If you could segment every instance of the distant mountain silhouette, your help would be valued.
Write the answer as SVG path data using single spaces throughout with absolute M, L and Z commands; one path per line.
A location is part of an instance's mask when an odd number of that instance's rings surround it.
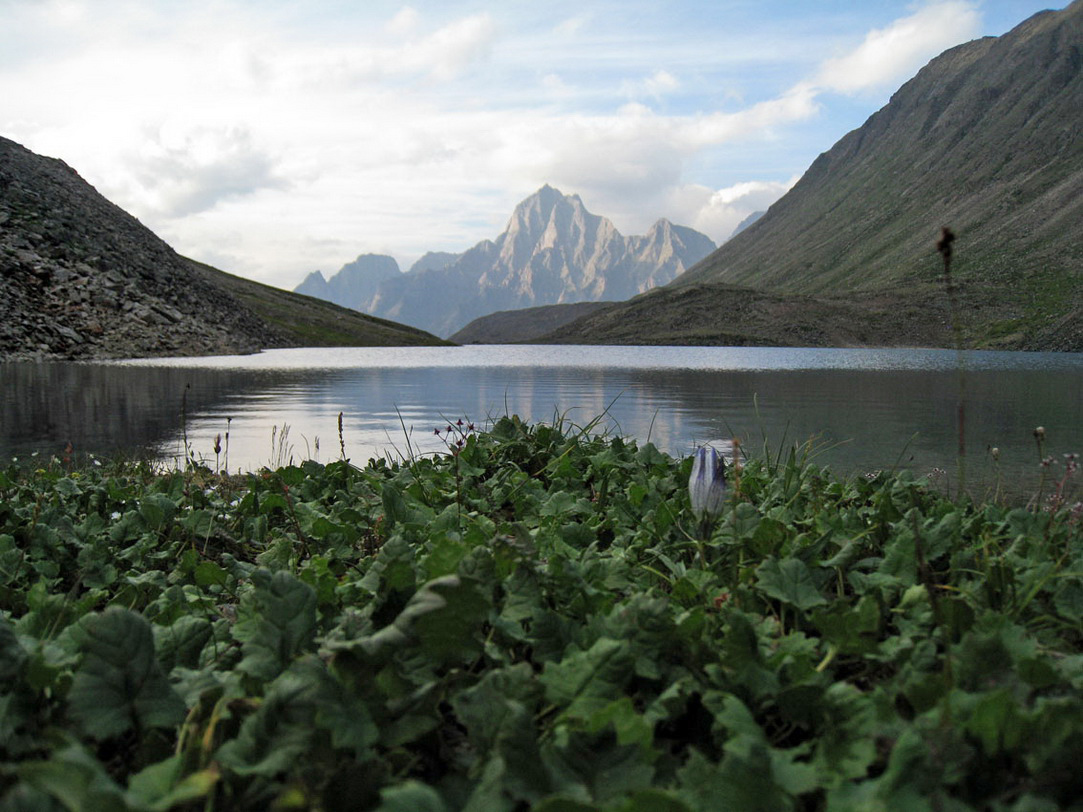
M 730 237 L 731 238 L 742 232 L 762 217 L 767 212 L 763 211 L 757 211 L 752 213 L 742 220 L 736 227 Z
M 715 249 L 715 243 L 699 232 L 659 219 L 644 236 L 623 237 L 608 219 L 589 213 L 577 195 L 567 196 L 547 185 L 517 206 L 504 232 L 494 240 L 485 240 L 462 254 L 426 254 L 408 273 L 382 279 L 369 300 L 351 299 L 349 305 L 368 313 L 414 325 L 446 337 L 479 316 L 494 312 L 561 303 L 610 300 L 617 301 L 667 283 Z M 326 298 L 346 304 L 334 294 L 338 274 L 327 281 Z M 301 286 L 316 294 L 311 275 Z
M 375 295 L 381 282 L 400 275 L 400 270 L 396 261 L 388 255 L 364 254 L 342 268 L 327 281 L 319 270 L 312 272 L 301 284 L 296 287 L 294 292 L 327 300 L 345 307 L 361 310 Z

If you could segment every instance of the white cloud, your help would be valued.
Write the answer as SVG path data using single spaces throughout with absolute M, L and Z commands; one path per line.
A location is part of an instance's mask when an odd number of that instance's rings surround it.
M 689 190 L 688 202 L 699 205 L 694 211 L 690 211 L 689 224 L 712 237 L 718 244 L 728 239 L 740 223 L 753 213 L 766 210 L 792 187 L 800 177 L 795 176 L 783 182 L 773 181 L 750 181 L 738 183 L 728 187 L 712 191 L 693 188 Z
M 389 32 L 395 35 L 402 36 L 410 35 L 419 28 L 420 20 L 420 14 L 411 6 L 404 7 L 389 20 L 385 27 Z
M 622 84 L 622 95 L 634 99 L 644 97 L 660 100 L 664 96 L 674 92 L 680 88 L 681 83 L 673 74 L 665 70 L 659 69 L 649 76 L 637 81 L 627 81 Z
M 980 16 L 975 3 L 962 0 L 947 0 L 926 5 L 911 15 L 898 19 L 886 27 L 870 31 L 860 46 L 849 53 L 829 59 L 823 63 L 815 82 L 825 89 L 848 93 L 897 84 L 911 76 L 930 59 L 948 48 L 976 36 L 980 28 Z
M 562 37 L 571 37 L 579 33 L 587 24 L 590 20 L 590 14 L 581 14 L 564 19 L 553 28 L 555 34 L 557 34 Z
M 434 78 L 447 81 L 456 77 L 473 64 L 488 58 L 498 29 L 490 13 L 484 13 L 455 21 L 417 42 L 408 46 L 399 54 L 400 64 L 428 70 Z
M 213 208 L 222 200 L 250 195 L 262 189 L 281 189 L 289 184 L 276 175 L 274 162 L 268 154 L 253 144 L 251 135 L 246 128 L 236 127 L 221 129 L 202 127 L 185 128 L 174 126 L 161 128 L 149 134 L 139 155 L 133 157 L 130 165 L 141 186 L 144 205 L 161 216 L 182 217 Z

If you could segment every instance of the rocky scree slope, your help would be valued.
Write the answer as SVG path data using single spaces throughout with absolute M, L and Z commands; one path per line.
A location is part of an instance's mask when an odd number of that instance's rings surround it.
M 624 237 L 608 219 L 588 212 L 578 195 L 567 196 L 547 185 L 517 206 L 505 231 L 494 240 L 483 241 L 461 255 L 439 255 L 440 262 L 419 263 L 408 273 L 379 281 L 376 294 L 368 301 L 352 305 L 366 312 L 417 326 L 446 337 L 475 319 L 493 312 L 564 303 L 625 299 L 669 282 L 711 252 L 716 245 L 701 233 L 660 219 L 644 236 Z
M 64 162 L 35 154 L 9 139 L 0 138 L 0 359 L 41 358 L 93 358 L 246 353 L 266 348 L 311 344 L 434 343 L 438 340 L 419 331 L 373 320 L 359 314 L 236 277 L 181 257 L 136 219 L 105 199 Z
M 953 275 L 963 283 L 962 312 L 967 341 L 975 346 L 1083 351 L 1083 39 L 1083 0 L 1078 0 L 1062 11 L 1037 14 L 1002 37 L 976 40 L 944 52 L 897 92 L 886 106 L 815 161 L 800 181 L 761 218 L 671 284 L 685 290 L 711 282 L 743 286 L 773 293 L 853 298 L 855 293 L 890 293 L 903 311 L 920 301 L 933 301 L 943 267 L 934 247 L 942 225 L 949 225 L 956 233 Z M 643 340 L 650 341 L 666 325 L 653 322 L 649 300 L 634 306 Z M 708 308 L 699 331 L 722 338 L 732 331 L 721 310 L 713 318 Z M 870 344 L 893 344 L 904 338 L 889 331 L 891 319 L 869 335 Z M 583 323 L 576 331 L 585 335 L 600 326 Z M 621 311 L 611 309 L 605 316 L 616 325 Z M 705 301 L 717 299 L 717 291 L 702 290 Z M 941 344 L 952 342 L 950 331 L 943 330 Z M 598 333 L 597 341 L 611 340 L 608 333 Z

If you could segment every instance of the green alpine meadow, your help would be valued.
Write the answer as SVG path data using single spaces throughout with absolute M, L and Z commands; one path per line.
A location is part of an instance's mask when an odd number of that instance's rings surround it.
M 748 454 L 712 470 L 708 523 L 692 509 L 688 484 L 696 458 L 673 459 L 656 448 L 561 422 L 548 426 L 503 416 L 483 429 L 458 424 L 440 428 L 448 453 L 393 461 L 307 463 L 237 477 L 200 463 L 167 470 L 140 463 L 12 465 L 0 472 L 0 810 L 303 810 L 619 812 L 696 812 L 700 810 L 981 810 L 1039 812 L 1077 808 L 1083 793 L 1083 515 L 1074 457 L 1036 472 L 1029 504 L 949 498 L 907 472 L 840 478 L 817 466 L 807 446 Z

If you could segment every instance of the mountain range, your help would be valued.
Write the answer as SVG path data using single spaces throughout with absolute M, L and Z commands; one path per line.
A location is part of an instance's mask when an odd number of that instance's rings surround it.
M 755 222 L 667 287 L 571 321 L 545 340 L 611 343 L 761 343 L 826 342 L 950 346 L 954 341 L 936 241 L 944 225 L 956 233 L 951 281 L 957 288 L 962 335 L 968 346 L 1014 349 L 1083 350 L 1083 0 L 1077 0 L 1063 10 L 1038 13 L 1001 37 L 977 39 L 939 55 L 892 96 L 888 104 L 818 158 L 795 186 Z M 812 330 L 794 333 L 794 313 Z M 771 318 L 766 302 L 773 302 L 786 318 Z
M 976 40 L 944 52 L 895 93 L 887 105 L 817 159 L 797 184 L 769 210 L 717 249 L 703 234 L 660 220 L 642 237 L 623 237 L 609 220 L 589 213 L 580 199 L 546 186 L 517 206 L 504 233 L 461 254 L 428 254 L 404 275 L 390 258 L 361 257 L 341 279 L 314 275 L 301 284 L 312 296 L 290 293 L 225 273 L 180 256 L 134 218 L 105 199 L 68 166 L 0 137 L 0 359 L 106 357 L 237 353 L 284 346 L 441 344 L 434 335 L 387 320 L 416 323 L 463 340 L 610 343 L 952 346 L 955 321 L 970 347 L 1083 351 L 1083 0 L 1063 9 L 1037 14 L 1001 37 Z M 944 225 L 957 234 L 951 279 L 946 281 L 935 243 Z M 358 297 L 349 304 L 385 317 L 376 318 L 324 301 L 341 296 Z
M 309 275 L 295 291 L 322 297 L 357 310 L 412 325 L 446 337 L 476 318 L 493 312 L 555 304 L 622 300 L 668 283 L 717 248 L 713 241 L 697 231 L 659 219 L 644 236 L 623 236 L 609 219 L 588 212 L 578 195 L 565 195 L 547 184 L 516 207 L 504 232 L 495 239 L 482 241 L 462 254 L 428 253 L 405 274 L 397 274 L 393 259 L 379 255 L 363 255 L 326 280 L 319 271 Z
M 293 346 L 442 344 L 427 333 L 241 278 L 182 257 L 137 220 L 104 198 L 63 161 L 38 155 L 10 140 L 0 137 L 0 360 L 22 358 L 87 358 L 248 353 L 264 348 Z

